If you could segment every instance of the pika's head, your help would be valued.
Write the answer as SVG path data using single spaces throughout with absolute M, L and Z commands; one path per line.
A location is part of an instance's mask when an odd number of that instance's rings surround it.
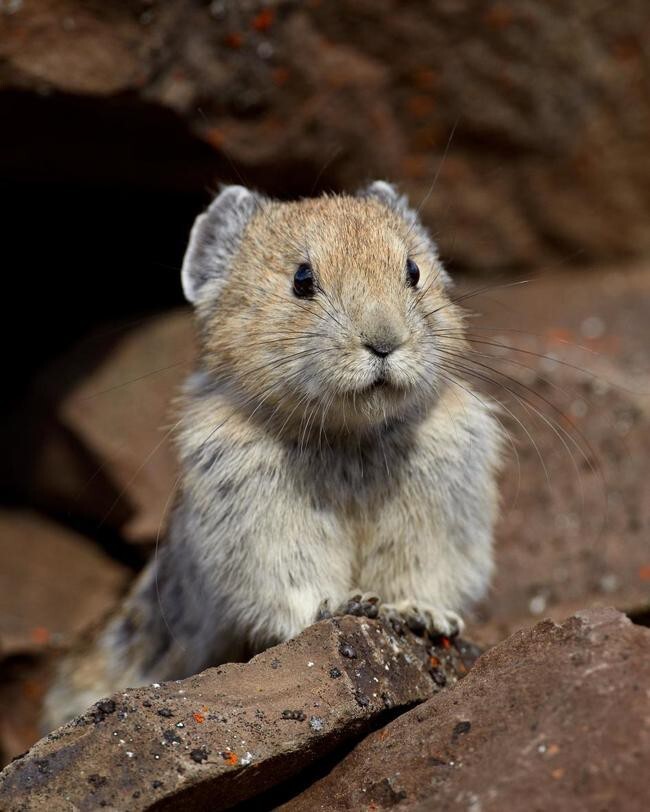
M 438 259 L 434 244 L 405 200 L 386 182 L 375 182 L 354 196 L 325 196 L 293 202 L 272 201 L 239 186 L 226 187 L 194 224 L 182 271 L 183 291 L 198 313 L 203 370 L 224 386 L 250 411 L 307 433 L 311 429 L 360 430 L 407 417 L 434 404 L 448 380 L 449 370 L 462 364 L 463 332 L 461 314 L 448 295 L 449 279 Z

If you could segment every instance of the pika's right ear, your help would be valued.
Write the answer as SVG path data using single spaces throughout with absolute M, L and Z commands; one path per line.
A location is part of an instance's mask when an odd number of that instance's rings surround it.
M 195 303 L 203 293 L 209 293 L 211 297 L 217 295 L 226 280 L 230 263 L 239 245 L 244 229 L 263 198 L 242 186 L 232 185 L 224 187 L 205 212 L 197 217 L 191 231 L 188 247 L 184 257 L 181 274 L 181 278 L 184 295 L 189 302 Z

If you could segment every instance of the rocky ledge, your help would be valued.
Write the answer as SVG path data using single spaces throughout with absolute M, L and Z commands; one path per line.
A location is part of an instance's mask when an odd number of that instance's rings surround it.
M 246 664 L 229 664 L 184 680 L 130 690 L 99 701 L 84 715 L 46 737 L 7 767 L 0 777 L 0 810 L 89 810 L 104 807 L 132 812 L 146 809 L 223 810 L 290 779 L 344 744 L 358 739 L 378 725 L 458 681 L 476 659 L 476 650 L 464 643 L 443 638 L 432 644 L 404 629 L 397 631 L 381 622 L 346 616 L 317 623 L 293 640 L 268 650 Z
M 548 620 L 516 633 L 475 660 L 475 648 L 460 641 L 425 641 L 405 629 L 395 630 L 378 621 L 349 617 L 324 621 L 245 664 L 229 664 L 181 681 L 131 690 L 98 702 L 88 713 L 51 734 L 6 768 L 0 778 L 0 807 L 4 810 L 147 810 L 151 809 L 222 810 L 244 803 L 241 809 L 332 810 L 430 809 L 445 810 L 599 810 L 632 812 L 648 808 L 645 766 L 650 760 L 650 629 L 635 625 L 612 608 L 579 612 L 560 625 Z

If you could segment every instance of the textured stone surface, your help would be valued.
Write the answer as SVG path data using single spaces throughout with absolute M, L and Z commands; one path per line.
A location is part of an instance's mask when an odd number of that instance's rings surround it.
M 128 581 L 129 573 L 127 569 L 113 561 L 87 539 L 69 529 L 29 512 L 2 510 L 0 514 L 0 656 L 37 650 L 47 643 L 68 644 L 81 631 L 104 616 L 115 603 Z
M 33 503 L 71 516 L 91 518 L 95 528 L 115 528 L 129 542 L 154 542 L 162 526 L 168 504 L 174 492 L 177 472 L 175 453 L 168 431 L 174 426 L 173 400 L 193 361 L 193 327 L 188 310 L 178 310 L 133 323 L 95 331 L 41 374 L 33 386 L 33 402 L 47 418 L 34 429 L 35 415 L 28 411 L 21 431 L 35 447 L 25 457 L 23 466 L 14 472 L 13 486 Z
M 89 539 L 76 532 L 32 512 L 5 509 L 0 511 L 0 765 L 24 750 L 40 736 L 38 725 L 42 697 L 49 677 L 49 666 L 55 652 L 73 642 L 81 632 L 101 620 L 119 599 L 129 580 L 130 571 L 112 559 Z
M 497 566 L 493 589 L 481 612 L 484 627 L 471 626 L 470 634 L 481 642 L 493 642 L 544 615 L 559 619 L 583 606 L 610 605 L 638 615 L 650 609 L 650 482 L 647 471 L 650 457 L 650 322 L 647 317 L 647 303 L 650 299 L 650 267 L 644 265 L 628 269 L 605 268 L 582 275 L 551 274 L 514 287 L 497 288 L 465 302 L 483 315 L 468 322 L 475 339 L 474 382 L 504 402 L 501 419 L 513 439 L 507 450 L 502 517 L 497 529 Z
M 117 810 L 167 809 L 220 810 L 255 795 L 295 774 L 344 742 L 360 736 L 390 712 L 411 706 L 455 683 L 465 673 L 474 656 L 470 648 L 444 640 L 433 650 L 409 632 L 398 635 L 378 621 L 346 617 L 316 624 L 288 643 L 272 648 L 245 664 L 232 664 L 209 670 L 186 680 L 132 690 L 97 703 L 87 714 L 37 743 L 27 755 L 8 766 L 0 776 L 0 807 L 4 810 L 89 810 L 104 806 Z
M 439 3 L 380 0 L 210 2 L 135 0 L 118 4 L 61 0 L 3 3 L 0 82 L 5 106 L 2 158 L 11 177 L 56 176 L 172 186 L 200 192 L 218 176 L 243 179 L 276 192 L 308 194 L 314 185 L 347 189 L 374 175 L 400 179 L 416 200 L 424 200 L 436 174 L 436 187 L 421 209 L 438 234 L 445 254 L 470 267 L 524 265 L 581 252 L 580 259 L 649 253 L 650 237 L 646 225 L 650 209 L 650 127 L 648 18 L 645 0 L 620 0 L 614 16 L 606 4 L 544 3 L 537 0 L 449 0 Z M 56 155 L 52 155 L 43 134 L 44 116 L 56 123 Z M 177 147 L 184 127 L 196 138 L 183 144 L 185 154 L 159 147 L 167 137 Z M 452 130 L 454 135 L 444 166 L 439 165 Z M 57 94 L 71 115 L 61 116 Z
M 530 630 L 520 631 L 482 656 L 465 680 L 367 737 L 330 773 L 282 808 L 289 812 L 325 810 L 467 810 L 526 812 L 533 810 L 635 812 L 648 809 L 646 766 L 650 755 L 650 630 L 634 625 L 614 610 L 603 609 L 580 613 L 559 625 L 546 620 Z

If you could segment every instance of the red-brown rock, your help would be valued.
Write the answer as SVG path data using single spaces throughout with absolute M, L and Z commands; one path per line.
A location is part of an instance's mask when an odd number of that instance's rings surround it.
M 624 270 L 605 268 L 574 276 L 559 272 L 518 285 L 492 289 L 464 302 L 484 315 L 468 323 L 475 340 L 469 379 L 504 403 L 500 417 L 512 440 L 506 447 L 502 516 L 497 528 L 497 565 L 493 588 L 480 613 L 484 626 L 471 626 L 471 637 L 490 644 L 545 615 L 559 620 L 582 606 L 614 605 L 624 612 L 642 614 L 650 609 L 650 482 L 647 462 L 650 457 L 650 324 L 646 311 L 650 293 L 650 269 L 645 265 Z
M 615 611 L 605 609 L 579 613 L 559 626 L 546 620 L 530 630 L 520 631 L 482 656 L 465 680 L 367 737 L 330 773 L 283 807 L 286 812 L 337 812 L 341 810 L 481 810 L 485 812 L 574 812 L 580 810 L 618 812 L 643 812 L 648 804 L 646 766 L 650 758 L 650 630 L 635 625 Z
M 220 810 L 252 797 L 294 775 L 343 743 L 362 735 L 390 713 L 413 705 L 453 684 L 465 674 L 475 655 L 462 644 L 446 644 L 432 649 L 409 632 L 398 635 L 378 621 L 347 617 L 317 623 L 293 640 L 262 653 L 246 664 L 231 664 L 207 670 L 186 680 L 127 691 L 96 703 L 87 714 L 40 741 L 21 759 L 14 761 L 0 776 L 0 808 L 7 811 L 93 809 L 103 806 L 126 811 L 151 809 Z
M 37 650 L 47 643 L 65 645 L 83 630 L 103 617 L 116 601 L 128 582 L 128 569 L 113 561 L 88 539 L 58 524 L 32 513 L 4 510 L 0 514 L 0 656 Z
M 98 528 L 117 528 L 125 539 L 135 542 L 153 542 L 163 528 L 167 509 L 175 489 L 177 472 L 176 455 L 169 435 L 174 423 L 173 401 L 193 361 L 193 326 L 189 311 L 182 309 L 131 324 L 99 330 L 52 364 L 34 385 L 32 401 L 48 419 L 36 422 L 30 411 L 20 432 L 28 438 L 38 438 L 12 483 L 33 503 L 70 516 L 92 519 Z
M 401 181 L 439 237 L 444 254 L 469 267 L 522 266 L 569 255 L 580 260 L 649 254 L 649 184 L 648 15 L 645 0 L 620 0 L 613 15 L 605 4 L 461 1 L 444 3 L 341 0 L 334 2 L 201 2 L 194 0 L 100 4 L 71 0 L 4 3 L 0 87 L 8 93 L 3 132 L 9 146 L 0 157 L 13 178 L 51 172 L 54 163 L 63 177 L 202 190 L 218 177 L 241 175 L 248 182 L 280 193 L 308 194 L 314 185 L 349 190 L 374 175 Z M 51 100 L 59 93 L 78 103 L 67 131 Z M 17 89 L 31 95 L 34 105 L 26 116 L 10 114 Z M 56 119 L 58 138 L 49 146 L 42 113 Z M 175 150 L 183 127 L 196 137 L 182 156 Z M 114 138 L 106 137 L 105 122 L 114 126 Z M 131 140 L 123 138 L 124 128 L 132 125 Z

